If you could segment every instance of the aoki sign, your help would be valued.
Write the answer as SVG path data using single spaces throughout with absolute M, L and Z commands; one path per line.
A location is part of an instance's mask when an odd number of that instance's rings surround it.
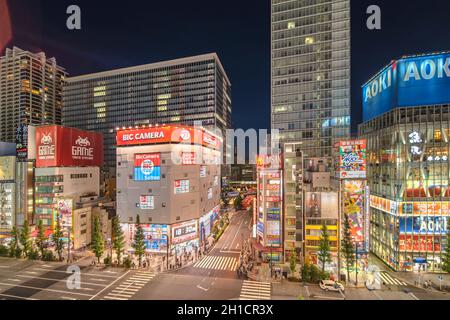
M 363 86 L 363 120 L 367 121 L 388 111 L 397 107 L 409 107 L 427 105 L 433 105 L 450 103 L 450 53 L 435 54 L 407 57 L 394 61 L 375 76 Z

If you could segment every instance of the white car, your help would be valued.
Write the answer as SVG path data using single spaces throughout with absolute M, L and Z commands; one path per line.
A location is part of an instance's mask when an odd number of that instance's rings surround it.
M 322 290 L 329 291 L 340 291 L 344 292 L 345 291 L 344 286 L 340 283 L 335 281 L 329 280 L 323 280 L 319 282 L 319 286 Z

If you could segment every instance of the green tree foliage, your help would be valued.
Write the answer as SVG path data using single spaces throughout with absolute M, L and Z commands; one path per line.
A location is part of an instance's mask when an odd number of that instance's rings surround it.
M 122 257 L 125 246 L 124 236 L 123 231 L 120 225 L 119 218 L 118 216 L 117 216 L 113 218 L 112 223 L 112 243 L 113 249 L 114 249 L 117 256 L 117 260 L 119 265 L 121 264 L 121 257 Z
M 331 252 L 329 236 L 328 230 L 326 225 L 324 223 L 322 226 L 321 232 L 322 231 L 319 242 L 319 249 L 317 253 L 318 259 L 321 265 L 321 268 L 322 272 L 325 272 L 325 267 L 326 263 L 328 263 L 332 262 L 331 256 Z
M 9 256 L 11 257 L 20 258 L 21 254 L 21 251 L 19 241 L 19 233 L 15 226 L 12 229 L 12 238 L 9 249 Z
M 290 269 L 292 274 L 294 274 L 296 270 L 297 260 L 297 255 L 295 249 L 292 249 L 291 252 L 289 261 L 290 263 Z
M 347 214 L 344 215 L 343 231 L 343 235 L 341 243 L 341 250 L 342 256 L 346 264 L 347 274 L 347 281 L 350 282 L 350 268 L 354 265 L 355 261 L 355 249 L 351 235 L 351 231 L 350 222 L 349 218 Z
M 104 252 L 104 240 L 100 224 L 100 220 L 98 216 L 94 216 L 94 224 L 92 242 L 92 249 L 97 259 L 98 263 L 100 263 L 100 259 L 102 256 Z
M 62 256 L 64 247 L 63 234 L 61 226 L 59 217 L 57 217 L 56 224 L 53 235 L 53 240 L 55 245 L 55 249 L 57 253 L 59 262 L 60 260 L 61 262 L 63 258 Z
M 44 259 L 45 255 L 47 238 L 45 235 L 45 228 L 42 222 L 42 220 L 39 220 L 38 225 L 38 232 L 36 240 L 36 245 L 42 259 Z
M 143 266 L 142 265 L 142 259 L 145 253 L 145 238 L 143 230 L 140 221 L 139 215 L 137 215 L 136 220 L 136 225 L 137 225 L 135 233 L 134 241 L 132 245 L 135 251 L 135 255 L 138 256 L 139 262 L 139 267 Z
M 19 236 L 19 240 L 22 247 L 24 257 L 28 258 L 32 249 L 32 242 L 30 234 L 30 228 L 28 222 L 29 221 L 25 221 L 22 228 Z

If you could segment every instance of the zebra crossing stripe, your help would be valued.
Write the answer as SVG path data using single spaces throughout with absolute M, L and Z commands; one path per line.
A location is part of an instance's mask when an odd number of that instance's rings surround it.
M 116 297 L 113 297 L 105 296 L 104 299 L 117 300 L 128 300 L 128 299 Z
M 270 300 L 271 296 L 271 283 L 263 282 L 257 282 L 245 280 L 242 285 L 241 292 L 239 299 L 242 300 Z
M 233 271 L 236 270 L 237 266 L 237 259 L 233 257 L 219 256 L 209 256 L 194 264 L 195 269 L 196 268 L 208 269 L 223 270 L 229 270 Z
M 380 274 L 382 278 L 384 281 L 385 282 L 392 285 L 404 286 L 408 286 L 407 285 L 405 282 L 401 281 L 400 280 L 396 278 L 391 276 L 389 273 L 381 272 Z

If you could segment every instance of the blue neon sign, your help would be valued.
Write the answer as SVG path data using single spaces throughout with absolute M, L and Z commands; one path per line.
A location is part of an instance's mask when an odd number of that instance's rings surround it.
M 367 121 L 388 111 L 397 107 L 402 107 L 443 104 L 450 102 L 450 53 L 444 54 L 429 55 L 418 57 L 405 58 L 393 62 L 375 77 L 363 86 L 362 90 L 363 98 L 363 120 Z

